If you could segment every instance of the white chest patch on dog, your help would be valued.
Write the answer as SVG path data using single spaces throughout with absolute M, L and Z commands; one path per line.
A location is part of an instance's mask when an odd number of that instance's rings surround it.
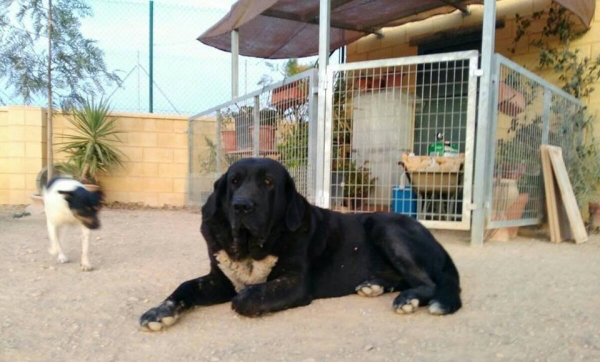
M 232 283 L 236 291 L 239 292 L 247 286 L 266 282 L 268 276 L 278 260 L 277 256 L 270 255 L 261 260 L 246 259 L 239 261 L 232 261 L 226 251 L 222 250 L 215 254 L 215 256 L 219 267 L 225 275 Z

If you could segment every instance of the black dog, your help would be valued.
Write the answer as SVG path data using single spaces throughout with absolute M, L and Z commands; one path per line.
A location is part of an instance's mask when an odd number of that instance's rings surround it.
M 402 293 L 394 299 L 393 307 L 399 313 L 413 313 L 419 305 L 429 304 L 430 313 L 439 315 L 453 313 L 461 307 L 459 275 L 451 258 L 430 232 L 414 219 L 398 214 L 385 213 L 363 214 L 344 214 L 312 206 L 296 191 L 293 180 L 282 165 L 270 158 L 243 159 L 233 164 L 229 169 L 214 185 L 214 191 L 203 207 L 201 231 L 207 243 L 211 269 L 206 276 L 184 282 L 161 304 L 143 314 L 139 321 L 145 330 L 159 330 L 174 323 L 180 314 L 194 306 L 209 305 L 231 301 L 234 311 L 246 316 L 254 316 L 309 304 L 313 299 L 342 296 L 357 292 L 364 296 L 376 296 L 397 290 Z

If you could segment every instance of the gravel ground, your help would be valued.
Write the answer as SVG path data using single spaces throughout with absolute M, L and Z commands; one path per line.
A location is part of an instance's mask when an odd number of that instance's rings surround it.
M 189 210 L 137 210 L 107 209 L 101 213 L 103 228 L 92 233 L 90 260 L 96 270 L 82 273 L 79 269 L 79 229 L 72 229 L 65 235 L 63 245 L 72 262 L 60 265 L 46 252 L 49 243 L 43 214 L 14 218 L 24 207 L 0 207 L 0 361 L 348 361 L 361 359 L 371 361 L 547 361 L 600 360 L 600 237 L 596 234 L 585 244 L 552 244 L 543 240 L 520 238 L 510 242 L 491 242 L 480 248 L 468 246 L 469 234 L 464 232 L 435 231 L 436 235 L 452 256 L 461 274 L 464 306 L 456 315 L 441 317 L 429 315 L 424 307 L 411 316 L 395 315 L 390 307 L 396 293 L 370 299 L 355 296 L 314 301 L 311 305 L 254 319 L 237 316 L 227 304 L 195 309 L 165 332 L 149 333 L 138 330 L 137 320 L 141 314 L 161 301 L 182 281 L 200 276 L 208 271 L 206 248 L 199 233 L 200 215 Z

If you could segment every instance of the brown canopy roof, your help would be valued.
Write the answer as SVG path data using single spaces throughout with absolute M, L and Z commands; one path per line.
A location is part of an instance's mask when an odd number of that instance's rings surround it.
M 239 0 L 232 7 L 228 14 L 198 38 L 204 44 L 226 51 L 231 51 L 231 30 L 239 29 L 239 51 L 241 55 L 272 59 L 310 56 L 318 54 L 319 12 L 320 0 Z M 434 15 L 449 13 L 459 9 L 464 12 L 468 4 L 483 4 L 482 0 L 331 0 L 331 31 L 330 39 L 331 49 L 335 49 L 351 43 L 368 34 L 375 32 L 382 27 L 397 26 L 406 23 L 425 19 Z M 596 0 L 554 0 L 570 10 L 588 27 L 594 14 Z

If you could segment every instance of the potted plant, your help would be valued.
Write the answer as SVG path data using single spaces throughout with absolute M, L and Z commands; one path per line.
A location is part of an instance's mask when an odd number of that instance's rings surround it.
M 270 105 L 280 110 L 285 110 L 306 103 L 308 99 L 308 79 L 302 79 L 280 87 L 273 90 Z
M 343 206 L 347 207 L 354 210 L 360 210 L 362 207 L 362 202 L 369 197 L 369 195 L 374 189 L 377 178 L 371 176 L 370 170 L 367 166 L 369 161 L 365 161 L 362 166 L 357 166 L 356 161 L 349 159 L 338 160 L 334 171 L 343 174 L 343 194 L 344 198 L 343 202 Z
M 218 122 L 219 120 L 221 123 L 221 129 L 222 147 L 225 152 L 236 151 L 238 143 L 237 141 L 236 128 L 234 122 L 234 117 L 229 114 L 224 115 L 220 114 Z
M 89 186 L 90 190 L 99 188 L 97 175 L 101 172 L 107 172 L 115 166 L 123 166 L 122 162 L 125 155 L 113 144 L 121 141 L 117 136 L 123 132 L 116 128 L 116 118 L 109 116 L 111 109 L 108 101 L 102 98 L 98 101 L 86 99 L 79 108 L 75 108 L 67 120 L 73 126 L 74 134 L 68 134 L 63 136 L 67 141 L 58 144 L 63 146 L 58 152 L 64 152 L 69 156 L 66 163 L 60 164 L 58 168 L 70 173 L 75 178 L 84 184 L 96 186 Z
M 309 87 L 308 79 L 302 79 L 292 83 L 276 88 L 272 91 L 270 105 L 280 111 L 284 111 L 301 105 L 307 102 L 308 99 Z M 297 59 L 289 59 L 279 71 L 286 78 L 303 72 L 314 67 L 314 65 L 308 64 L 300 64 Z M 263 76 L 263 78 L 259 84 L 265 84 L 271 82 L 271 77 Z M 276 70 L 274 65 L 266 64 L 274 70 Z
M 524 94 L 511 86 L 506 80 L 499 83 L 498 92 L 498 110 L 510 116 L 514 117 L 523 112 L 525 109 L 526 100 Z
M 276 129 L 276 124 L 279 117 L 279 113 L 276 109 L 266 108 L 259 111 L 259 149 L 262 151 L 270 151 L 275 149 Z M 254 122 L 252 122 L 249 129 L 252 139 L 254 139 Z
M 198 168 L 201 174 L 208 174 L 216 172 L 219 173 L 222 171 L 217 169 L 217 162 L 219 155 L 217 151 L 217 145 L 212 139 L 205 135 L 204 138 L 206 145 L 206 149 L 200 152 L 198 156 Z M 229 166 L 229 163 L 227 157 L 223 157 L 226 155 L 221 154 L 221 167 L 225 168 Z

